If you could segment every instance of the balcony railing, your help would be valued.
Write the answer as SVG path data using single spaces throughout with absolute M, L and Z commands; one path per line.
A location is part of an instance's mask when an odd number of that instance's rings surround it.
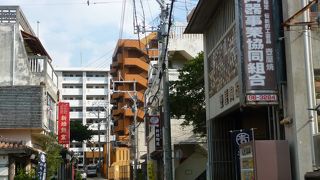
M 86 77 L 86 80 L 87 84 L 91 84 L 89 83 L 96 84 L 108 84 L 108 80 L 107 77 Z
M 179 80 L 179 73 L 177 69 L 169 69 L 169 81 L 175 81 Z
M 86 102 L 86 106 L 89 107 L 99 107 L 97 106 L 103 107 L 107 107 L 107 103 L 106 100 L 87 100 Z
M 46 56 L 30 56 L 28 57 L 29 65 L 31 72 L 43 77 L 46 77 L 46 79 L 50 79 L 57 88 L 58 82 L 58 77 L 53 68 L 51 64 Z
M 78 84 L 82 83 L 82 77 L 63 77 L 63 81 L 65 81 L 62 83 L 71 84 Z
M 89 95 L 107 95 L 108 94 L 108 90 L 104 88 L 89 88 L 91 89 L 86 89 L 86 94 Z
M 75 119 L 79 119 L 83 117 L 83 112 L 70 112 L 70 118 Z
M 63 88 L 62 91 L 63 95 L 82 95 L 83 91 L 82 89 L 72 88 Z
M 86 118 L 94 118 L 94 119 L 98 118 L 98 112 L 96 111 L 87 111 L 86 116 Z M 100 120 L 101 119 L 105 119 L 106 117 L 106 112 L 100 112 L 99 115 Z
M 92 130 L 96 130 L 96 132 L 99 128 L 98 125 L 99 127 L 98 123 L 94 123 L 94 124 L 89 125 L 89 129 Z M 100 131 L 105 131 L 106 129 L 106 123 L 100 123 Z
M 92 142 L 98 142 L 99 135 L 93 135 L 93 137 L 91 139 Z M 100 142 L 106 142 L 106 138 L 105 135 L 100 135 Z
M 79 107 L 83 106 L 83 101 L 81 100 L 62 100 L 69 103 L 70 107 Z
M 171 39 L 190 39 L 188 40 L 197 39 L 202 39 L 203 36 L 200 34 L 184 34 L 184 33 L 186 26 L 172 26 L 170 30 L 169 37 Z

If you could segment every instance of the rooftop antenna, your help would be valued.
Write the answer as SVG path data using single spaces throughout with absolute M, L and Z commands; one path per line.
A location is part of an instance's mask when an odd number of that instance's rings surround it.
M 39 39 L 39 27 L 40 21 L 37 21 L 37 36 Z
M 80 55 L 81 67 L 83 63 L 82 53 L 80 50 Z

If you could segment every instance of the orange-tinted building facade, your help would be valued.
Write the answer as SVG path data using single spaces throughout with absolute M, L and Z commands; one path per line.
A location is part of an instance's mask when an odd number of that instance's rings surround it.
M 128 156 L 123 156 L 128 159 L 121 159 L 121 163 L 118 159 L 120 158 L 112 157 L 125 149 L 126 147 L 129 153 L 134 142 L 131 142 L 130 133 L 130 128 L 134 122 L 134 112 L 132 111 L 134 90 L 136 90 L 137 108 L 137 122 L 144 122 L 144 93 L 147 88 L 148 83 L 147 76 L 148 78 L 149 57 L 158 57 L 158 52 L 157 48 L 146 50 L 146 43 L 150 45 L 156 36 L 155 34 L 151 34 L 147 38 L 140 41 L 129 39 L 119 40 L 115 49 L 112 60 L 112 63 L 110 67 L 110 73 L 111 73 L 113 82 L 118 82 L 113 84 L 113 90 L 115 90 L 111 97 L 111 103 L 113 104 L 112 113 L 112 117 L 114 125 L 112 131 L 116 138 L 116 142 L 110 150 L 110 161 L 111 167 L 109 168 L 108 179 L 117 179 L 119 176 L 115 170 L 120 168 L 125 169 L 130 169 L 130 162 L 133 158 L 132 155 Z M 130 178 L 131 171 L 130 173 L 125 173 L 127 177 L 121 177 L 122 179 Z M 121 91 L 123 92 L 116 92 Z

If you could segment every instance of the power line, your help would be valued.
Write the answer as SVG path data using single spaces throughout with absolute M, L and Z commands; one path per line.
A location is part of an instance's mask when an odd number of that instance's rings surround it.
M 122 39 L 123 31 L 124 20 L 126 7 L 126 0 L 124 0 L 122 6 L 121 20 L 120 23 L 119 38 L 120 39 Z

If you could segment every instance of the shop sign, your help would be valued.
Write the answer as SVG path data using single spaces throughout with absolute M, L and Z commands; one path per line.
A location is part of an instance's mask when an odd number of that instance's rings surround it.
M 149 115 L 145 117 L 148 119 L 149 126 L 152 127 L 160 126 L 160 119 L 159 115 Z
M 241 15 L 239 16 L 242 20 L 240 29 L 241 33 L 241 45 L 243 61 L 242 73 L 243 77 L 243 82 L 245 93 L 246 104 L 278 104 L 277 89 L 275 54 L 273 38 L 273 29 L 272 6 L 272 0 L 241 0 L 242 4 L 239 6 Z
M 235 160 L 235 164 L 236 178 L 238 180 L 242 179 L 240 177 L 240 155 L 239 148 L 240 150 L 240 145 L 243 144 L 247 143 L 253 140 L 253 135 L 254 137 L 253 130 L 251 129 L 243 129 L 239 130 L 230 131 L 231 133 L 231 140 L 233 152 L 233 159 Z
M 158 150 L 162 150 L 162 143 L 163 145 L 162 140 L 162 128 L 159 126 L 155 126 L 155 149 Z
M 59 144 L 66 144 L 66 145 L 70 144 L 70 116 L 69 118 L 70 108 L 69 103 L 60 102 L 58 106 L 59 106 L 58 123 L 58 140 Z
M 37 175 L 39 180 L 46 180 L 46 169 L 47 171 L 46 164 L 46 155 L 43 153 L 39 153 L 38 168 Z
M 154 166 L 152 160 L 149 160 L 147 163 L 147 169 L 148 179 L 150 180 L 154 180 L 155 179 L 154 170 Z

